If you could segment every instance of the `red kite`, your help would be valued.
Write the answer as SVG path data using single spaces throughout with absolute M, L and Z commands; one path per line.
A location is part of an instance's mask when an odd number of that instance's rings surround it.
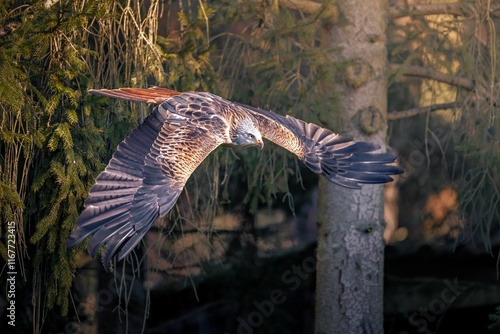
M 113 90 L 90 90 L 91 93 L 134 101 L 154 103 L 158 104 L 140 126 L 133 131 L 119 146 L 104 171 L 98 176 L 85 203 L 85 209 L 77 220 L 76 227 L 67 241 L 67 247 L 72 248 L 92 234 L 88 247 L 89 253 L 94 257 L 101 246 L 105 245 L 102 255 L 104 264 L 108 269 L 111 258 L 117 254 L 119 261 L 130 253 L 158 218 L 166 215 L 174 205 L 189 177 L 205 158 L 220 145 L 240 147 L 254 145 L 263 148 L 263 138 L 269 140 L 293 153 L 312 171 L 323 175 L 332 182 L 345 187 L 359 189 L 361 184 L 375 184 L 393 181 L 390 175 L 399 174 L 402 170 L 392 164 L 397 157 L 391 153 L 371 153 L 378 149 L 377 145 L 365 142 L 357 142 L 310 123 L 239 103 L 226 100 L 210 93 L 194 92 L 182 93 L 159 87 L 147 89 L 126 88 Z

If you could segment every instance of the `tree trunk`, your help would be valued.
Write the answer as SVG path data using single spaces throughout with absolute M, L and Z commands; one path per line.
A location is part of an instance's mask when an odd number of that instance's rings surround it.
M 383 233 L 384 229 L 383 214 L 383 185 L 364 185 L 361 190 L 343 189 L 321 178 L 319 188 L 318 236 L 317 265 L 316 325 L 316 333 L 383 333 L 383 262 L 384 250 Z M 322 27 L 322 42 L 327 49 L 333 47 L 342 49 L 335 55 L 335 62 L 341 61 L 347 64 L 345 68 L 335 80 L 334 90 L 338 96 L 341 117 L 343 124 L 341 133 L 362 140 L 376 142 L 385 150 L 387 102 L 387 89 L 386 72 L 387 62 L 386 47 L 387 1 L 381 0 L 368 1 L 362 0 L 337 0 L 339 23 Z M 332 124 L 324 124 L 332 129 Z

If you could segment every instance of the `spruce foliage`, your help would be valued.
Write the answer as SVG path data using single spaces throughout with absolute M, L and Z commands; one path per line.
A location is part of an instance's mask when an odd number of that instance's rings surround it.
M 71 232 L 92 184 L 119 142 L 123 139 L 144 115 L 142 111 L 148 109 L 131 108 L 108 101 L 104 102 L 88 96 L 86 92 L 89 88 L 134 85 L 144 86 L 149 77 L 157 84 L 163 84 L 163 74 L 160 54 L 155 45 L 157 27 L 151 24 L 157 16 L 158 4 L 150 6 L 146 13 L 135 12 L 127 5 L 135 5 L 130 2 L 113 2 L 94 0 L 28 1 L 24 3 L 9 1 L 0 3 L 0 27 L 4 27 L 0 34 L 0 154 L 0 200 L 1 232 L 3 236 L 9 220 L 16 222 L 17 267 L 33 294 L 33 320 L 35 332 L 39 331 L 49 311 L 57 306 L 63 315 L 67 313 L 69 305 L 68 295 L 77 265 L 77 253 L 84 245 L 70 252 L 66 250 L 65 241 Z M 7 260 L 5 239 L 0 242 L 0 255 Z M 142 1 L 135 4 L 139 8 Z
M 488 327 L 489 330 L 492 331 L 496 331 L 500 330 L 500 306 L 499 306 L 495 308 L 495 313 L 489 314 L 489 319 L 491 322 L 491 323 Z

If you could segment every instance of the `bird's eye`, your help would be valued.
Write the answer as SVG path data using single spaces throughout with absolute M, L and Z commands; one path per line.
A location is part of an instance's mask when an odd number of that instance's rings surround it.
M 256 137 L 251 133 L 249 133 L 247 134 L 250 139 L 255 139 Z

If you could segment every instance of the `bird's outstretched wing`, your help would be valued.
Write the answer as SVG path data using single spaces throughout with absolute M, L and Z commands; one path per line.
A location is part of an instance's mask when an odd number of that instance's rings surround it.
M 389 153 L 372 153 L 380 147 L 373 143 L 353 141 L 349 138 L 336 134 L 329 130 L 312 123 L 308 123 L 290 116 L 283 116 L 276 113 L 242 104 L 236 103 L 235 104 L 250 111 L 258 121 L 260 131 L 263 137 L 281 146 L 294 154 L 313 172 L 324 175 L 330 181 L 345 187 L 359 189 L 361 184 L 369 184 L 386 183 L 393 180 L 389 175 L 400 174 L 404 172 L 398 167 L 390 164 L 396 160 L 397 156 Z
M 330 181 L 349 188 L 360 189 L 360 184 L 372 184 L 389 182 L 393 180 L 390 175 L 400 174 L 404 171 L 392 164 L 398 156 L 388 153 L 373 153 L 380 148 L 376 144 L 354 141 L 347 137 L 342 136 L 312 123 L 308 123 L 290 116 L 283 116 L 273 112 L 238 103 L 226 102 L 241 108 L 255 117 L 259 124 L 259 130 L 263 137 L 279 145 L 294 154 L 310 169 L 315 173 L 322 174 Z M 148 89 L 134 88 L 126 88 L 92 91 L 96 94 L 141 102 L 159 103 L 168 98 L 180 93 L 169 89 L 158 87 L 153 87 Z
M 102 255 L 105 267 L 108 268 L 111 259 L 116 253 L 121 260 L 136 246 L 158 217 L 164 216 L 174 205 L 190 175 L 205 158 L 212 151 L 222 143 L 221 137 L 216 135 L 218 131 L 224 131 L 225 124 L 223 120 L 216 117 L 195 119 L 183 116 L 170 111 L 175 109 L 174 105 L 165 103 L 154 108 L 150 116 L 120 144 L 104 171 L 99 175 L 94 186 L 90 190 L 90 195 L 85 204 L 85 209 L 78 219 L 76 228 L 67 241 L 67 247 L 72 248 L 93 233 L 88 246 L 89 253 L 94 257 L 101 245 L 105 245 Z

